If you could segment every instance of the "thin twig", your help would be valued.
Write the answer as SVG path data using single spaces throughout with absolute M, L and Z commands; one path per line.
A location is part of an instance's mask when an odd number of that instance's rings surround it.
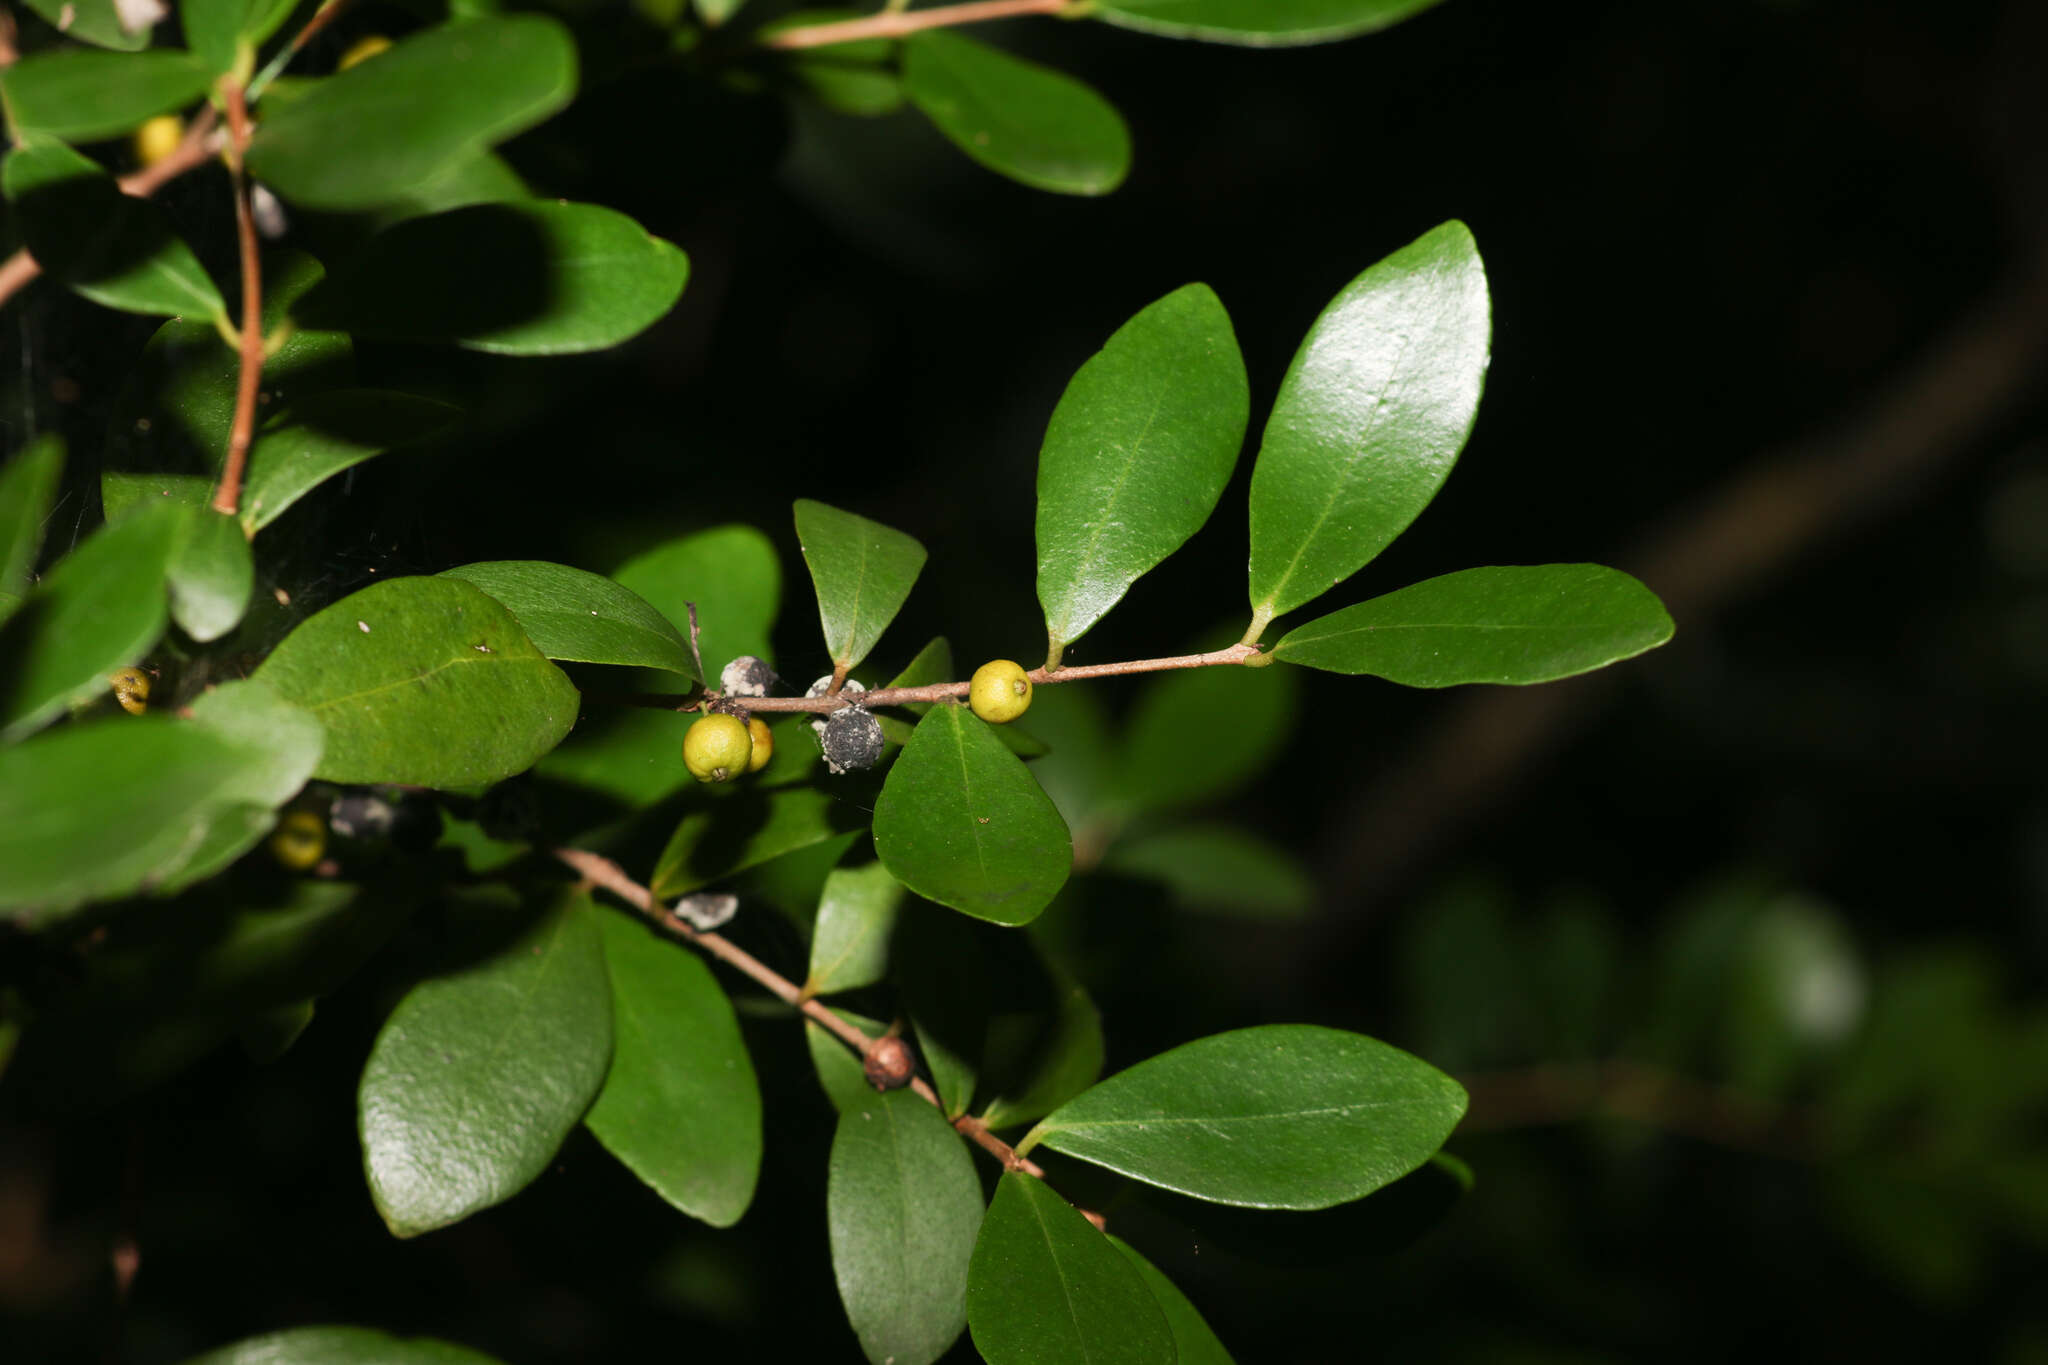
M 247 90 L 248 98 L 255 99 L 268 87 L 312 38 L 330 24 L 347 6 L 350 0 L 327 0 L 285 48 L 276 53 L 272 60 L 250 81 Z
M 615 861 L 590 851 L 564 847 L 553 850 L 554 856 L 592 884 L 613 893 L 667 931 L 733 967 L 827 1030 L 864 1059 L 877 1041 L 814 998 L 806 998 L 800 986 L 716 932 L 700 930 L 671 914 L 648 888 L 631 878 Z M 964 1115 L 952 1122 L 957 1131 L 999 1159 L 1006 1167 L 1043 1179 L 1044 1171 L 1035 1163 L 1023 1157 L 976 1118 Z M 909 1088 L 943 1112 L 943 1105 L 933 1088 L 921 1078 L 913 1077 Z
M 216 116 L 208 106 L 196 114 L 178 148 L 161 160 L 117 180 L 117 186 L 123 193 L 142 198 L 150 197 L 164 184 L 208 162 L 220 148 L 220 138 L 215 130 Z M 41 273 L 41 266 L 24 246 L 0 263 L 0 306 Z
M 230 517 L 237 515 L 247 453 L 251 444 L 265 352 L 262 330 L 262 285 L 259 249 L 244 161 L 251 133 L 243 87 L 230 76 L 219 85 L 227 108 L 231 149 L 230 164 L 240 258 L 243 300 L 237 389 L 225 460 L 212 505 L 214 510 Z
M 889 10 L 856 19 L 788 28 L 764 37 L 763 45 L 775 49 L 798 49 L 835 45 L 867 40 L 895 38 L 934 28 L 949 27 L 1014 17 L 1056 14 L 1071 7 L 1075 0 L 973 0 L 969 2 L 914 11 Z

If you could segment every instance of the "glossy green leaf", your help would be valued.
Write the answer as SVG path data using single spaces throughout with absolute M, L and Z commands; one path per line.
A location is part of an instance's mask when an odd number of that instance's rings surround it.
M 1182 546 L 1208 520 L 1235 464 L 1248 417 L 1248 381 L 1228 315 L 1206 284 L 1185 286 L 1148 307 L 1124 324 L 1072 379 L 1050 421 L 1039 459 L 1037 491 L 1038 596 L 1044 610 L 1052 657 L 1087 631 L 1122 598 L 1134 582 Z
M 252 53 L 289 18 L 296 6 L 296 0 L 179 0 L 178 8 L 185 41 L 216 76 L 234 71 L 240 51 L 245 45 Z
M 511 611 L 535 646 L 550 659 L 659 668 L 695 679 L 696 669 L 683 636 L 667 619 L 637 595 L 600 575 L 544 561 L 494 561 L 467 565 L 445 571 L 442 576 L 462 579 L 479 587 Z
M 1234 1365 L 1232 1358 L 1199 1312 L 1166 1275 L 1123 1240 L 1112 1235 L 1108 1240 L 1138 1272 L 1167 1322 L 1172 1334 L 1177 1354 L 1177 1365 Z
M 968 1317 L 974 1345 L 990 1365 L 1173 1365 L 1176 1359 L 1174 1334 L 1139 1272 L 1108 1239 L 1044 1182 L 1017 1171 L 1002 1175 L 973 1252 L 968 1287 Z
M 225 317 L 225 305 L 217 287 L 159 205 L 124 193 L 99 165 L 58 141 L 34 138 L 9 153 L 0 177 L 26 243 L 48 276 L 102 306 L 138 313 L 170 316 Z M 118 63 L 141 59 L 91 54 Z
M 207 727 L 148 715 L 140 718 L 116 717 L 68 727 L 0 751 L 0 906 L 27 928 L 47 923 L 79 905 L 145 891 L 179 870 L 201 847 L 215 822 L 232 817 L 276 770 L 272 757 Z
M 152 26 L 144 25 L 131 30 L 122 22 L 119 9 L 114 0 L 26 0 L 27 6 L 68 37 L 121 52 L 133 52 L 149 46 L 152 35 Z
M 685 815 L 658 858 L 650 887 L 664 899 L 685 894 L 717 879 L 844 833 L 862 822 L 864 812 L 827 792 L 810 787 L 795 787 L 765 792 L 741 792 L 713 799 L 711 806 Z
M 892 70 L 869 63 L 833 58 L 834 48 L 818 49 L 818 56 L 794 59 L 787 64 L 787 75 L 804 92 L 832 112 L 853 117 L 877 118 L 894 113 L 907 101 L 902 79 Z
M 1128 1068 L 1063 1105 L 1025 1136 L 1020 1153 L 1039 1143 L 1140 1180 L 1213 1202 L 1270 1208 L 1319 1209 L 1362 1197 L 1420 1166 L 1441 1146 L 1465 1111 L 1466 1094 L 1455 1081 L 1408 1054 L 1362 1035 L 1309 1025 L 1276 1025 L 1238 1030 L 1195 1041 Z
M 1308 913 L 1314 904 L 1315 888 L 1301 864 L 1283 849 L 1234 825 L 1200 824 L 1171 828 L 1117 842 L 1101 861 L 1104 870 L 1164 884 L 1175 903 L 1185 909 L 1252 920 L 1291 919 Z
M 992 171 L 1030 186 L 1059 193 L 1095 196 L 1113 191 L 1127 175 L 1131 156 L 1130 135 L 1119 113 L 1093 89 L 1067 75 L 954 33 L 932 29 L 904 41 L 903 80 L 906 93 L 921 112 L 967 155 Z
M 577 85 L 577 51 L 566 28 L 549 17 L 522 15 L 443 24 L 406 37 L 380 56 L 320 82 L 302 94 L 267 111 L 249 150 L 251 171 L 283 196 L 312 208 L 368 209 L 429 180 L 459 161 L 545 119 L 568 103 Z
M 1072 866 L 1072 843 L 1064 820 L 1025 767 L 980 720 L 959 705 L 938 706 L 920 722 L 909 744 L 890 770 L 875 808 L 874 833 L 877 853 L 897 879 L 921 896 L 994 923 L 1018 925 L 1036 918 L 1066 881 Z
M 1344 674 L 1369 674 L 1414 687 L 1442 687 L 1469 683 L 1532 684 L 1583 673 L 1644 652 L 1670 640 L 1675 626 L 1656 596 L 1631 576 L 1596 564 L 1480 567 L 1434 578 L 1305 623 L 1289 632 L 1271 651 L 1277 660 Z
M 1250 598 L 1259 623 L 1292 610 L 1350 576 L 1392 542 L 1436 495 L 1472 430 L 1488 361 L 1490 341 L 1490 307 L 1484 270 L 1470 232 L 1455 220 L 1439 227 L 1371 267 L 1340 292 L 1312 325 L 1281 384 L 1251 479 Z
M 1331 42 L 1385 28 L 1433 6 L 1439 0 L 1099 0 L 1088 14 L 1111 24 L 1168 37 L 1253 46 L 1299 45 Z
M 392 1233 L 405 1238 L 445 1226 L 511 1197 L 544 1171 L 605 1080 L 612 1050 L 613 1012 L 596 907 L 585 894 L 570 894 L 494 950 L 413 987 L 392 1011 L 372 1045 L 358 1089 L 358 1128 L 372 1198 Z
M 523 200 L 533 197 L 530 189 L 504 157 L 484 149 L 466 154 L 437 172 L 432 178 L 395 195 L 364 215 L 365 226 L 380 231 L 413 218 L 439 214 L 471 205 Z
M 108 691 L 108 674 L 117 668 L 139 662 L 162 633 L 166 622 L 165 577 L 181 529 L 179 508 L 147 508 L 100 529 L 57 563 L 0 630 L 0 742 L 18 739 L 54 719 L 70 705 Z
M 319 1326 L 293 1329 L 252 1337 L 190 1359 L 184 1365 L 499 1365 L 495 1358 L 449 1343 L 425 1337 L 401 1338 L 367 1328 L 348 1326 Z
M 306 324 L 390 340 L 449 343 L 480 351 L 512 355 L 556 355 L 604 349 L 633 337 L 663 317 L 674 305 L 688 277 L 688 261 L 674 245 L 651 235 L 626 215 L 596 205 L 531 200 L 474 204 L 403 221 L 376 235 L 294 310 Z
M 672 1206 L 719 1228 L 736 1223 L 752 1200 L 762 1154 L 761 1096 L 730 1000 L 697 953 L 662 937 L 623 914 L 598 915 L 613 1001 L 613 1052 L 609 1073 L 584 1122 L 607 1148 Z
M 705 667 L 716 676 L 731 659 L 746 653 L 773 662 L 769 636 L 780 606 L 781 568 L 773 543 L 755 527 L 727 524 L 673 539 L 631 558 L 610 576 L 640 596 L 682 629 L 688 630 L 688 603 L 696 603 Z
M 863 660 L 905 602 L 927 558 L 925 548 L 911 536 L 854 514 L 807 499 L 794 503 L 795 530 L 815 588 L 824 640 L 835 667 L 852 668 Z
M 203 61 L 188 53 L 169 50 L 133 53 L 62 49 L 26 56 L 0 73 L 0 96 L 4 96 L 13 128 L 21 135 L 40 135 L 71 141 L 94 141 L 123 135 L 152 116 L 187 105 L 204 94 L 213 76 Z
M 928 1365 L 947 1350 L 965 1327 L 969 1264 L 983 1216 L 982 1189 L 962 1140 L 935 1108 L 909 1090 L 878 1093 L 840 1115 L 831 1153 L 826 1208 L 833 1264 L 842 1303 L 867 1359 L 875 1365 Z
M 62 439 L 54 435 L 43 435 L 0 467 L 0 623 L 4 623 L 19 607 L 30 590 L 43 535 L 45 521 L 50 512 L 61 475 L 65 453 Z
M 1126 811 L 1139 812 L 1179 808 L 1220 797 L 1254 778 L 1278 755 L 1293 729 L 1299 680 L 1288 671 L 1224 666 L 1167 672 L 1146 683 L 1128 719 L 1119 757 L 1106 777 L 1107 796 Z
M 325 732 L 310 712 L 286 700 L 264 681 L 235 679 L 210 688 L 192 701 L 189 708 L 191 721 L 260 755 L 261 761 L 246 768 L 230 792 L 231 797 L 274 809 L 296 795 L 313 776 L 325 745 Z
M 389 450 L 433 437 L 452 426 L 460 410 L 439 401 L 403 393 L 377 390 L 346 389 L 308 394 L 267 420 L 252 445 L 240 508 L 241 525 L 251 534 L 270 524 L 327 478 Z
M 196 642 L 216 640 L 239 624 L 247 609 L 254 582 L 254 561 L 241 524 L 234 518 L 215 512 L 209 507 L 182 507 L 182 526 L 167 566 L 171 618 Z
M 805 993 L 815 995 L 855 989 L 881 980 L 889 968 L 889 941 L 905 894 L 903 888 L 880 862 L 834 869 L 827 877 L 817 909 Z
M 1033 1052 L 1023 1079 L 987 1103 L 981 1116 L 990 1128 L 1011 1128 L 1034 1121 L 1088 1088 L 1099 1077 L 1106 1054 L 1099 1010 L 1080 983 L 1048 963 L 1054 995 L 1052 1024 Z
M 841 1113 L 861 1110 L 877 1093 L 866 1079 L 862 1061 L 846 1044 L 820 1025 L 806 1018 L 805 1031 L 807 1047 L 820 1085 L 835 1110 Z M 836 1014 L 871 1037 L 880 1037 L 888 1027 L 886 1023 L 843 1009 L 835 1009 Z
M 579 696 L 566 677 L 531 644 L 513 617 L 480 589 L 449 578 L 399 578 L 359 591 L 306 619 L 277 646 L 255 675 L 318 717 L 328 732 L 327 752 L 317 775 L 336 782 L 384 782 L 459 788 L 488 784 L 524 770 L 562 738 L 574 723 Z

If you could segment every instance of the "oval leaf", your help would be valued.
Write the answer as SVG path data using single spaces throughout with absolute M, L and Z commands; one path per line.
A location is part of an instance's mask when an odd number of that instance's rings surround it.
M 249 149 L 250 170 L 279 193 L 309 207 L 336 209 L 371 208 L 414 189 L 451 165 L 545 119 L 568 103 L 577 86 L 576 51 L 566 27 L 547 17 L 524 15 L 477 19 L 434 27 L 405 38 L 377 58 L 314 84 L 305 93 L 267 110 Z
M 522 771 L 561 740 L 574 723 L 579 697 L 569 680 L 532 645 L 509 613 L 479 589 L 453 579 L 402 577 L 350 595 L 299 624 L 255 674 L 322 721 L 329 738 L 319 777 L 338 782 L 386 782 L 461 788 L 487 784 Z
M 968 156 L 994 172 L 1041 190 L 1080 195 L 1101 195 L 1116 189 L 1128 172 L 1131 153 L 1130 135 L 1119 113 L 1093 89 L 1067 75 L 953 33 L 931 30 L 904 41 L 903 88 L 917 108 Z
M 1235 1365 L 1231 1357 L 1199 1312 L 1170 1279 L 1127 1243 L 1113 1235 L 1108 1240 L 1137 1271 L 1169 1325 L 1177 1352 L 1177 1365 Z
M 366 1328 L 347 1326 L 325 1326 L 293 1329 L 250 1338 L 187 1360 L 186 1365 L 499 1365 L 494 1357 L 430 1338 L 399 1338 Z
M 769 634 L 780 609 L 781 566 L 772 542 L 756 528 L 736 524 L 716 527 L 671 540 L 635 556 L 612 574 L 613 579 L 646 600 L 668 619 L 687 627 L 690 602 L 696 604 L 705 667 L 716 676 L 727 662 L 745 653 L 773 662 Z
M 189 104 L 204 94 L 213 76 L 205 63 L 188 53 L 168 50 L 128 54 L 77 49 L 67 49 L 27 56 L 0 73 L 0 93 L 5 99 L 13 128 L 21 135 L 41 134 L 69 141 L 94 141 L 123 135 L 152 116 Z
M 1026 768 L 984 723 L 956 704 L 937 707 L 921 721 L 888 775 L 875 811 L 874 836 L 878 855 L 897 879 L 921 896 L 994 923 L 1019 925 L 1036 918 L 1066 881 L 1072 866 L 1072 842 L 1065 821 Z
M 0 467 L 0 623 L 13 614 L 28 594 L 42 541 L 45 520 L 51 509 L 63 467 L 65 445 L 56 435 L 43 435 Z
M 973 1253 L 968 1290 L 968 1316 L 974 1345 L 991 1365 L 1068 1365 L 1079 1360 L 1094 1365 L 1172 1365 L 1176 1358 L 1173 1334 L 1140 1274 L 1091 1223 L 1042 1181 L 1013 1170 L 1002 1175 Z
M 600 912 L 586 895 L 570 895 L 496 950 L 413 987 L 394 1009 L 375 1039 L 358 1090 L 358 1126 L 372 1198 L 393 1233 L 404 1238 L 442 1227 L 513 1196 L 543 1171 L 603 1084 L 612 1050 L 612 1013 L 605 961 L 595 921 Z
M 135 23 L 132 18 L 124 16 L 118 0 L 27 0 L 27 6 L 68 37 L 123 52 L 137 51 L 150 45 L 153 24 L 149 22 Z
M 251 447 L 240 509 L 241 524 L 251 534 L 274 521 L 302 497 L 331 476 L 393 448 L 431 437 L 450 427 L 460 412 L 447 403 L 403 393 L 373 390 L 344 390 L 305 395 L 267 421 Z M 265 364 L 265 383 L 271 382 L 271 365 Z
M 297 0 L 179 0 L 179 15 L 186 43 L 216 75 L 232 72 L 244 45 L 253 51 L 272 35 L 293 12 Z
M 863 660 L 907 598 L 928 556 L 923 546 L 909 535 L 857 515 L 809 499 L 794 503 L 794 519 L 800 546 L 813 580 L 826 645 L 836 668 L 851 669 Z
M 1018 1147 L 1020 1155 L 1039 1142 L 1140 1180 L 1214 1202 L 1266 1208 L 1318 1209 L 1360 1198 L 1420 1166 L 1441 1146 L 1465 1111 L 1467 1095 L 1455 1081 L 1410 1055 L 1364 1035 L 1308 1025 L 1277 1025 L 1239 1030 L 1198 1040 L 1128 1068 L 1070 1101 L 1041 1122 Z
M 167 316 L 225 317 L 225 305 L 216 286 L 158 204 L 125 194 L 99 165 L 58 141 L 36 138 L 8 154 L 0 181 L 16 210 L 22 237 L 48 276 L 102 306 L 138 313 Z
M 841 1113 L 832 1148 L 827 1191 L 827 1216 L 833 1263 L 841 1300 L 867 1359 L 875 1365 L 927 1365 L 945 1352 L 965 1327 L 968 1269 L 983 1215 L 981 1186 L 962 1140 L 935 1108 L 909 1090 L 880 1093 Z
M 1442 225 L 1368 269 L 1338 295 L 1313 324 L 1281 385 L 1251 479 L 1250 597 L 1258 625 L 1315 598 L 1362 567 L 1397 537 L 1436 495 L 1472 430 L 1488 360 L 1491 316 L 1484 270 L 1469 230 L 1456 221 Z
M 1407 686 L 1435 688 L 1471 683 L 1534 684 L 1590 671 L 1653 649 L 1671 639 L 1675 627 L 1657 596 L 1630 575 L 1595 564 L 1481 567 L 1440 576 L 1327 615 L 1291 630 L 1273 649 L 1275 659 L 1332 672 L 1378 676 Z
M 1052 659 L 1108 612 L 1136 580 L 1183 545 L 1208 520 L 1236 462 L 1248 415 L 1248 381 L 1228 315 L 1209 287 L 1195 283 L 1164 297 L 1124 324 L 1072 379 L 1051 419 L 1039 460 L 1037 492 L 1038 596 L 1045 613 Z
M 696 678 L 686 640 L 666 618 L 634 593 L 597 574 L 544 561 L 499 561 L 464 565 L 441 574 L 475 584 L 512 612 L 529 638 L 549 659 L 658 668 Z
M 881 980 L 888 970 L 890 939 L 904 895 L 904 887 L 878 862 L 856 867 L 835 868 L 826 879 L 814 922 L 808 977 L 803 989 L 808 996 L 855 989 Z
M 1433 6 L 1439 0 L 1099 0 L 1088 15 L 1119 26 L 1168 37 L 1253 46 L 1301 45 L 1331 42 L 1384 28 Z
M 385 339 L 455 344 L 473 350 L 512 355 L 554 355 L 600 350 L 632 338 L 665 315 L 677 301 L 688 275 L 684 253 L 623 214 L 601 206 L 543 201 L 479 203 L 404 221 L 376 235 L 293 311 L 305 323 Z M 380 66 L 389 54 L 361 68 Z
M 584 1122 L 604 1146 L 673 1207 L 717 1227 L 731 1226 L 747 1210 L 755 1189 L 762 1152 L 762 1110 L 758 1084 L 729 998 L 699 956 L 619 913 L 598 915 L 613 999 L 613 1051 L 609 1073 Z
M 57 564 L 0 630 L 0 742 L 18 739 L 54 719 L 70 705 L 106 692 L 111 670 L 138 662 L 160 637 L 166 623 L 165 578 L 181 527 L 181 509 L 171 506 L 149 507 L 99 530 Z
M 195 642 L 216 640 L 239 624 L 246 610 L 254 583 L 254 563 L 246 536 L 237 520 L 206 507 L 180 506 L 182 527 L 168 564 L 169 607 L 172 618 Z

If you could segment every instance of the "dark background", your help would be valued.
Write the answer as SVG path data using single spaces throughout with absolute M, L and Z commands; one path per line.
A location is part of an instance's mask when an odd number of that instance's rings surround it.
M 606 569 L 656 539 L 735 519 L 765 527 L 786 549 L 782 657 L 814 652 L 787 503 L 816 496 L 916 534 L 932 564 L 890 642 L 950 634 L 959 657 L 1037 660 L 1030 506 L 1037 442 L 1066 378 L 1130 313 L 1190 279 L 1209 282 L 1231 312 L 1251 375 L 1255 434 L 1295 345 L 1321 305 L 1363 267 L 1450 216 L 1475 231 L 1494 292 L 1494 358 L 1477 431 L 1442 497 L 1327 607 L 1471 564 L 1595 560 L 1634 569 L 1671 602 L 1679 637 L 1656 655 L 1536 693 L 1413 694 L 1375 681 L 1309 676 L 1291 741 L 1264 777 L 1214 809 L 1294 849 L 1317 878 L 1316 914 L 1289 927 L 1186 919 L 1109 880 L 1083 893 L 1113 1068 L 1205 1031 L 1284 1018 L 1355 1027 L 1490 1074 L 1546 1060 L 1540 1039 L 1432 1040 L 1420 1000 L 1470 987 L 1562 895 L 1595 905 L 1628 949 L 1604 1037 L 1619 1048 L 1655 1011 L 1654 945 L 1697 890 L 1743 876 L 1827 908 L 1872 974 L 1943 951 L 1990 963 L 1988 992 L 2037 1036 L 2048 943 L 2048 808 L 2040 778 L 2048 661 L 2048 465 L 2041 380 L 2048 351 L 2048 11 L 2038 4 L 1772 3 L 1540 6 L 1454 0 L 1385 34 L 1316 49 L 1260 51 L 1164 42 L 1094 24 L 1012 23 L 977 32 L 1084 77 L 1124 111 L 1136 145 L 1130 181 L 1100 201 L 1045 196 L 974 167 L 911 112 L 862 123 L 590 51 L 587 91 L 571 112 L 506 149 L 539 192 L 617 205 L 690 253 L 693 278 L 675 314 L 619 352 L 551 362 L 358 347 L 364 381 L 451 394 L 474 414 L 462 443 L 357 470 L 297 583 L 311 606 L 382 575 L 492 558 L 550 558 Z M 857 1355 L 832 1290 L 820 1212 L 828 1123 L 785 1023 L 752 1022 L 771 1144 L 756 1208 L 730 1233 L 685 1226 L 579 1133 L 552 1174 L 507 1205 L 410 1244 L 385 1235 L 361 1185 L 352 1086 L 382 1001 L 366 990 L 335 997 L 294 1052 L 266 1070 L 223 1052 L 171 1089 L 88 1119 L 8 1129 L 0 1178 L 0 1297 L 29 1358 L 164 1360 L 271 1326 L 346 1320 L 451 1337 L 518 1362 Z M 2048 1172 L 2040 1106 L 2022 1107 L 2016 1181 L 1958 1228 L 1948 1195 L 1854 1214 L 1857 1181 L 1801 1139 L 1795 1097 L 1751 1127 L 1676 1102 L 1625 1118 L 1475 1085 L 1474 1130 L 1451 1141 L 1478 1183 L 1422 1240 L 1383 1255 L 1376 1223 L 1305 1218 L 1270 1245 L 1134 1206 L 1121 1228 L 1176 1275 L 1242 1361 L 1881 1358 L 2048 1359 Z M 1212 524 L 1068 657 L 1078 661 L 1174 652 L 1243 613 L 1245 459 Z M 109 347 L 140 349 L 148 324 L 99 321 L 42 289 L 11 328 L 31 421 L 96 431 L 114 395 L 76 387 Z M 1971 1052 L 1991 1090 L 2045 1089 L 2040 1043 L 2027 1055 Z M 410 27 L 406 12 L 364 3 L 310 54 L 314 70 L 363 32 Z M 165 197 L 191 233 L 218 235 L 225 199 L 192 182 Z M 141 1274 L 117 1313 L 104 1260 L 115 1227 L 137 1234 Z

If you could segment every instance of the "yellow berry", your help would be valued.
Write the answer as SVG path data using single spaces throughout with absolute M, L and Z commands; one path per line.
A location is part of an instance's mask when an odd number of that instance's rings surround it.
M 150 677 L 139 668 L 129 667 L 115 671 L 109 678 L 116 700 L 123 710 L 132 715 L 143 715 L 147 710 L 147 703 L 151 689 Z
M 774 746 L 773 734 L 767 724 L 758 717 L 750 717 L 747 726 L 752 748 L 747 771 L 752 772 L 759 771 L 767 766 L 773 756 Z
M 318 863 L 325 852 L 327 827 L 318 814 L 307 810 L 297 810 L 286 813 L 269 839 L 268 845 L 272 855 L 279 864 L 292 871 L 306 871 Z
M 994 724 L 1006 724 L 1023 715 L 1030 705 L 1032 685 L 1024 669 L 1012 660 L 994 660 L 983 665 L 975 671 L 970 681 L 969 704 L 974 714 L 984 721 Z
M 344 51 L 337 64 L 337 71 L 345 71 L 385 52 L 393 46 L 392 40 L 382 34 L 370 34 L 360 39 Z
M 701 782 L 725 782 L 748 770 L 752 746 L 748 725 L 732 715 L 714 713 L 702 717 L 692 725 L 686 735 L 683 750 L 685 763 L 692 776 Z
M 147 119 L 135 130 L 132 140 L 133 153 L 140 165 L 147 167 L 159 163 L 176 151 L 184 138 L 185 128 L 183 120 L 175 114 L 164 114 Z

